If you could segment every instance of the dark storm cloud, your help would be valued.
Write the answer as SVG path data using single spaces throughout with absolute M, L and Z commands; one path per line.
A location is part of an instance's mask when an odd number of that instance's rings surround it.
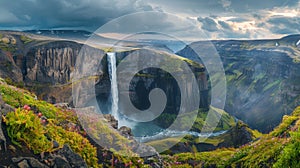
M 0 22 L 2 22 L 2 27 L 8 26 L 21 27 L 32 26 L 38 28 L 48 28 L 71 27 L 84 27 L 88 29 L 94 29 L 100 26 L 110 20 L 123 15 L 130 13 L 141 11 L 147 11 L 152 10 L 152 7 L 138 0 L 124 0 L 120 1 L 116 0 L 91 0 L 87 1 L 77 0 L 53 0 L 49 1 L 41 0 L 18 0 L 13 2 L 10 0 L 0 0 L 0 11 L 6 10 L 0 14 L 4 14 L 0 17 Z M 1 19 L 5 14 L 8 17 L 12 18 L 13 22 L 7 22 L 3 19 Z
M 217 23 L 211 18 L 207 17 L 201 18 L 203 17 L 198 17 L 197 20 L 202 23 L 202 29 L 212 32 L 216 31 L 218 30 L 217 25 Z

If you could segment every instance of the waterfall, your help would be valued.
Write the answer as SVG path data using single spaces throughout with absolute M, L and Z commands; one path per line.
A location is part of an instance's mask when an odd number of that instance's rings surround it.
M 109 75 L 111 83 L 111 96 L 112 102 L 111 113 L 119 122 L 118 101 L 119 101 L 118 94 L 117 74 L 116 63 L 116 54 L 113 52 L 109 52 L 111 53 L 107 53 L 107 57 L 108 65 Z
M 109 52 L 108 54 L 107 52 L 108 69 L 111 85 L 111 113 L 118 121 L 118 127 L 125 126 L 127 126 L 133 129 L 132 131 L 138 135 L 139 134 L 138 132 L 140 128 L 147 128 L 147 130 L 149 130 L 153 129 L 153 130 L 139 137 L 135 137 L 137 141 L 143 142 L 147 142 L 153 140 L 160 139 L 168 137 L 174 137 L 183 135 L 188 134 L 195 136 L 202 137 L 217 136 L 226 132 L 227 131 L 221 131 L 214 133 L 210 134 L 206 133 L 200 133 L 189 131 L 174 131 L 166 130 L 162 129 L 157 126 L 145 123 L 138 123 L 127 118 L 119 113 L 119 108 L 118 106 L 119 98 L 117 78 L 116 54 L 117 53 L 111 52 Z

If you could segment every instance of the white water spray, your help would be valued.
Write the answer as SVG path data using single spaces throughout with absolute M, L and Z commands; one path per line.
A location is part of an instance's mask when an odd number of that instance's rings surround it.
M 120 114 L 118 103 L 119 103 L 119 96 L 117 78 L 117 74 L 116 57 L 116 53 L 112 52 L 108 52 L 110 53 L 107 53 L 107 57 L 108 65 L 109 75 L 111 83 L 111 99 L 112 103 L 111 108 L 111 114 L 114 116 L 117 121 L 118 119 L 118 125 L 119 129 L 121 126 L 127 126 L 131 128 L 134 128 L 135 124 L 133 121 L 129 121 L 125 116 L 121 115 Z
M 111 53 L 107 53 L 107 55 L 108 67 L 111 84 L 111 95 L 112 101 L 111 114 L 119 121 L 120 121 L 118 109 L 118 103 L 119 99 L 118 94 L 117 74 L 116 67 L 116 54 L 113 52 L 109 52 Z

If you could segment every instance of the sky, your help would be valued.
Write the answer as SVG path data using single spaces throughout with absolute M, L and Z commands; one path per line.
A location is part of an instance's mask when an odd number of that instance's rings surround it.
M 132 17 L 133 20 L 121 22 L 124 29 L 118 29 L 117 32 L 106 32 L 109 33 L 128 33 L 128 29 L 133 29 L 132 25 L 140 27 L 155 24 L 155 28 L 165 32 L 170 32 L 175 31 L 185 37 L 190 39 L 199 30 L 204 31 L 210 39 L 252 39 L 279 38 L 291 34 L 300 34 L 300 0 L 13 0 L 0 0 L 0 30 L 25 30 L 48 29 L 62 29 L 85 30 L 93 32 L 102 26 L 121 17 L 136 13 L 141 13 L 149 11 L 165 13 L 181 18 L 183 20 L 188 20 L 191 24 L 187 26 L 186 22 L 162 15 L 158 17 Z

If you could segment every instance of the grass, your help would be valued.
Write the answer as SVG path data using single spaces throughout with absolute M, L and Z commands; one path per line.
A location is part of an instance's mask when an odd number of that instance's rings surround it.
M 29 36 L 21 35 L 20 38 L 21 41 L 25 44 L 29 43 L 33 41 L 34 40 L 28 37 Z
M 289 164 L 289 167 L 296 167 L 300 164 L 299 160 L 300 154 L 299 150 L 300 148 L 300 133 L 299 129 L 300 123 L 300 106 L 294 110 L 291 116 L 287 116 L 283 117 L 283 121 L 274 131 L 269 134 L 263 135 L 260 139 L 244 145 L 238 148 L 226 148 L 218 149 L 214 151 L 205 152 L 185 153 L 177 154 L 173 156 L 163 156 L 167 160 L 165 164 L 170 166 L 175 165 L 175 162 L 180 162 L 180 164 L 188 164 L 194 167 L 254 167 L 285 167 Z M 254 135 L 258 134 L 255 130 L 253 133 Z
M 147 144 L 152 146 L 157 149 L 165 148 L 169 146 L 169 144 L 175 144 L 179 142 L 182 143 L 196 144 L 200 143 L 200 139 L 198 137 L 194 137 L 190 135 L 186 135 L 185 137 L 178 137 L 166 138 L 158 140 L 147 142 Z M 214 131 L 215 132 L 226 130 L 228 130 L 236 125 L 235 120 L 235 119 L 223 110 L 213 107 L 211 107 L 212 112 L 217 113 L 215 114 L 221 115 L 221 119 Z M 207 116 L 207 112 L 206 112 L 199 110 L 198 115 L 191 130 L 192 131 L 198 132 L 202 132 L 202 128 L 205 122 L 205 120 Z M 210 144 L 216 146 L 225 140 L 224 139 L 224 138 L 229 138 L 222 135 L 219 136 L 211 137 L 207 138 L 203 143 L 201 140 L 201 144 L 202 143 Z M 172 116 L 166 117 L 167 116 L 163 117 L 164 122 L 171 122 L 175 119 L 171 117 Z M 187 114 L 182 117 L 188 118 L 185 120 L 184 118 L 181 120 L 190 122 L 190 118 L 189 114 Z M 184 121 L 181 126 L 184 127 Z M 168 154 L 168 151 L 163 152 Z M 208 127 L 211 125 L 207 125 Z M 214 118 L 217 119 L 219 118 Z M 180 139 L 177 138 L 182 138 Z
M 9 38 L 5 37 L 1 34 L 0 39 L 0 49 L 4 51 L 11 52 L 17 51 L 16 50 L 15 45 L 15 41 L 11 41 Z
M 85 136 L 85 131 L 80 127 L 73 127 L 81 125 L 74 110 L 57 107 L 44 101 L 37 100 L 35 95 L 26 90 L 22 89 L 6 84 L 5 80 L 0 78 L 0 93 L 5 103 L 6 103 L 16 108 L 16 111 L 10 112 L 3 118 L 7 126 L 7 130 L 12 141 L 15 145 L 20 147 L 24 144 L 30 148 L 36 155 L 45 152 L 50 152 L 55 151 L 60 148 L 65 144 L 69 144 L 72 150 L 80 155 L 90 167 L 100 167 L 107 162 L 109 166 L 113 165 L 108 158 L 104 158 L 105 163 L 99 164 L 98 161 L 97 149 Z M 111 141 L 113 144 L 111 151 L 119 151 L 111 155 L 112 157 L 119 160 L 119 164 L 123 166 L 130 163 L 134 166 L 142 167 L 143 160 L 136 154 L 132 152 L 130 147 L 125 145 L 131 142 L 131 141 L 120 135 L 117 131 L 113 131 L 102 118 L 95 122 L 89 123 L 90 133 L 94 135 L 94 138 L 100 138 L 102 142 L 107 142 Z M 36 115 L 40 112 L 47 118 L 46 123 Z M 32 110 L 27 110 L 23 109 L 24 104 L 30 106 Z M 58 142 L 59 146 L 58 148 L 53 148 L 53 141 Z M 90 117 L 96 118 L 94 116 L 86 115 L 86 119 L 91 119 Z M 100 136 L 99 132 L 105 136 Z M 101 148 L 101 150 L 106 150 Z

